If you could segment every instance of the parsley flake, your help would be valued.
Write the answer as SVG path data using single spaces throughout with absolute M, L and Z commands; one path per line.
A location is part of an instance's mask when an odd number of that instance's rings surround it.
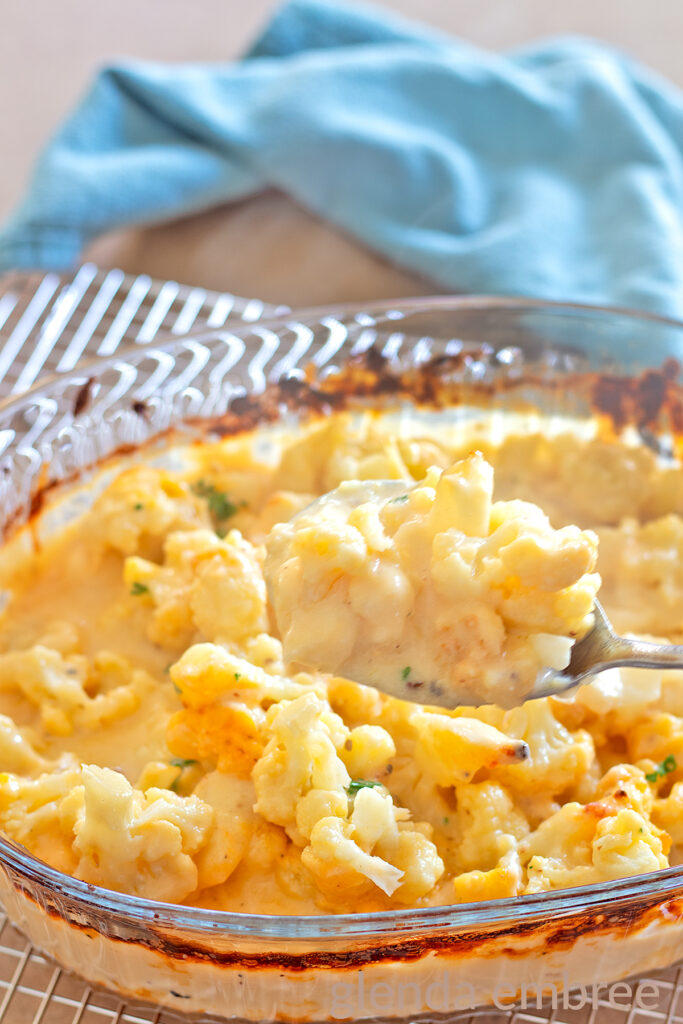
M 409 500 L 409 494 L 403 494 L 398 496 L 391 499 L 389 503 L 396 504 L 403 504 Z
M 139 511 L 144 509 L 144 505 L 142 502 L 138 502 L 133 505 L 135 511 Z
M 402 680 L 406 681 L 410 675 L 412 670 L 410 665 L 403 668 L 401 674 Z
M 149 593 L 149 587 L 139 581 L 134 581 L 131 587 L 130 594 L 133 596 L 139 596 L 144 594 Z
M 177 767 L 183 769 L 189 766 L 197 764 L 199 762 L 195 759 L 189 758 L 172 758 L 170 762 L 171 766 Z
M 677 769 L 677 763 L 675 758 L 673 755 L 669 755 L 659 764 L 653 772 L 646 773 L 645 777 L 648 782 L 652 783 L 656 783 L 660 777 L 661 779 Z
M 226 493 L 217 489 L 214 485 L 200 479 L 194 486 L 193 490 L 196 495 L 206 500 L 209 511 L 215 521 L 221 523 L 235 515 L 238 510 L 238 506 L 230 500 Z
M 355 779 L 350 781 L 350 783 L 347 789 L 348 793 L 352 795 L 356 793 L 363 788 L 370 788 L 377 787 L 381 785 L 380 781 L 361 779 Z

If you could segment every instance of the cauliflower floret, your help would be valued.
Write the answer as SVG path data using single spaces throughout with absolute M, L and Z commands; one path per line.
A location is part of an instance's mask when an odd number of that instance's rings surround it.
M 241 641 L 240 646 L 245 658 L 250 664 L 263 669 L 272 675 L 284 675 L 284 669 L 282 649 L 282 645 L 279 639 L 267 633 L 260 633 L 254 636 L 250 636 Z
M 17 690 L 39 711 L 40 725 L 48 734 L 60 736 L 70 735 L 77 728 L 90 730 L 114 722 L 131 714 L 139 708 L 143 696 L 154 684 L 150 676 L 142 670 L 132 670 L 127 661 L 107 652 L 101 652 L 90 662 L 81 655 L 64 655 L 40 644 L 23 651 L 12 651 L 0 656 L 0 691 Z
M 445 868 L 436 846 L 431 839 L 431 831 L 427 826 L 411 828 L 408 823 L 400 822 L 397 840 L 388 843 L 382 838 L 376 848 L 382 857 L 388 860 L 403 872 L 400 885 L 394 894 L 394 899 L 403 903 L 410 904 L 431 892 L 434 887 L 444 873 Z
M 456 786 L 457 804 L 453 822 L 458 840 L 456 853 L 458 863 L 462 870 L 467 871 L 478 868 L 488 871 L 493 869 L 501 856 L 501 836 L 509 836 L 515 843 L 529 834 L 529 825 L 525 817 L 515 806 L 510 796 L 502 786 L 492 781 Z
M 351 730 L 340 753 L 350 775 L 355 778 L 373 776 L 379 774 L 396 752 L 395 744 L 391 736 L 386 729 L 376 725 L 361 725 Z
M 171 531 L 184 530 L 210 524 L 205 504 L 193 495 L 188 485 L 165 471 L 149 466 L 137 466 L 121 472 L 95 501 L 88 520 L 89 528 L 96 537 L 125 555 L 141 553 L 152 558 L 157 557 L 163 540 Z
M 224 539 L 209 530 L 196 529 L 189 532 L 174 532 L 165 539 L 163 566 L 138 557 L 127 558 L 124 567 L 124 580 L 138 598 L 152 607 L 153 612 L 149 627 L 149 636 L 154 642 L 176 648 L 186 647 L 197 635 L 209 640 L 239 641 L 265 632 L 267 626 L 265 586 L 256 549 L 236 530 L 231 530 Z
M 546 698 L 529 702 L 506 713 L 501 727 L 506 735 L 518 737 L 528 745 L 529 757 L 517 764 L 506 765 L 494 770 L 495 777 L 516 794 L 525 795 L 530 800 L 549 794 L 553 796 L 569 791 L 579 783 L 595 760 L 595 750 L 591 735 L 582 729 L 571 733 L 553 714 L 551 703 Z
M 375 479 L 410 479 L 410 474 L 401 455 L 396 439 L 382 431 L 370 417 L 363 417 L 353 423 L 347 415 L 341 414 L 313 427 L 284 450 L 274 481 L 275 486 L 288 487 L 314 494 L 326 493 L 346 480 Z
M 504 498 L 529 498 L 541 505 L 554 521 L 596 524 L 617 524 L 625 514 L 635 514 L 644 521 L 661 514 L 665 507 L 680 502 L 680 471 L 679 467 L 664 468 L 652 451 L 642 444 L 630 445 L 622 439 L 586 438 L 568 432 L 552 438 L 544 434 L 513 433 L 503 441 L 495 455 L 497 492 Z
M 11 651 L 0 656 L 0 691 L 17 690 L 40 711 L 41 726 L 49 733 L 63 735 L 70 733 L 73 728 L 73 716 L 76 711 L 85 707 L 88 697 L 83 686 L 85 671 L 83 659 L 69 665 L 59 652 L 37 645 L 25 651 Z
M 232 772 L 241 776 L 248 776 L 264 750 L 261 735 L 265 715 L 260 708 L 250 707 L 238 701 L 197 708 L 190 708 L 174 713 L 169 720 L 166 732 L 166 740 L 170 751 L 179 758 L 208 762 L 215 766 L 222 772 Z
M 451 717 L 445 714 L 418 711 L 414 714 L 413 723 L 417 731 L 417 740 L 414 754 L 417 765 L 440 785 L 449 786 L 470 780 L 482 768 L 493 769 L 500 765 L 508 765 L 523 762 L 529 757 L 529 748 L 523 740 L 512 739 L 492 726 L 473 718 L 461 717 Z
M 683 772 L 683 718 L 659 711 L 649 711 L 640 716 L 637 721 L 631 723 L 625 735 L 630 760 L 637 762 L 648 759 L 656 765 L 667 761 L 666 771 L 657 774 L 656 784 L 659 788 L 665 781 L 680 780 Z
M 598 785 L 596 800 L 584 806 L 577 803 L 567 803 L 555 814 L 545 820 L 533 834 L 520 844 L 521 860 L 527 864 L 528 882 L 526 892 L 535 892 L 596 882 L 623 877 L 668 866 L 669 839 L 649 818 L 652 802 L 652 796 L 642 771 L 631 765 L 619 765 L 609 770 Z
M 585 806 L 575 802 L 570 802 L 561 807 L 557 812 L 545 819 L 535 831 L 520 844 L 520 855 L 524 863 L 529 864 L 539 857 L 563 867 L 590 866 L 592 859 L 592 841 L 594 837 L 597 815 L 589 805 Z M 533 863 L 530 870 L 534 870 Z
M 268 820 L 285 827 L 293 840 L 304 846 L 307 839 L 296 828 L 296 807 L 302 797 L 311 790 L 331 791 L 345 794 L 351 780 L 347 770 L 338 753 L 349 735 L 341 719 L 312 692 L 294 700 L 276 705 L 268 712 L 267 723 L 271 736 L 260 759 L 254 767 L 253 776 L 257 796 L 256 811 Z
M 170 676 L 180 695 L 184 705 L 195 708 L 208 706 L 222 699 L 240 699 L 256 703 L 266 702 L 270 703 L 293 699 L 314 689 L 322 696 L 324 689 L 319 683 L 316 688 L 311 677 L 302 674 L 293 678 L 274 674 L 251 663 L 248 659 L 235 654 L 221 646 L 208 643 L 202 643 L 191 646 L 170 669 Z
M 211 807 L 196 796 L 181 797 L 167 790 L 149 789 L 144 794 L 135 790 L 120 773 L 93 765 L 83 765 L 82 782 L 75 795 L 80 804 L 75 820 L 73 848 L 79 859 L 75 875 L 85 881 L 155 900 L 178 902 L 197 889 L 199 878 L 197 867 L 192 857 L 206 841 L 215 822 Z
M 681 592 L 683 588 L 683 521 L 679 515 L 669 515 L 642 523 L 628 517 L 619 526 L 600 530 L 600 565 L 603 578 L 603 599 L 609 609 L 614 624 L 621 631 L 633 631 L 637 633 L 669 634 L 683 632 L 683 613 L 681 609 Z M 656 593 L 656 601 L 643 601 L 643 592 Z
M 302 861 L 314 875 L 320 888 L 331 897 L 352 893 L 360 895 L 368 890 L 368 880 L 388 895 L 405 902 L 411 902 L 430 891 L 443 872 L 444 866 L 432 841 L 418 830 L 402 830 L 399 822 L 400 810 L 394 806 L 390 796 L 371 788 L 363 788 L 355 795 L 353 812 L 348 822 L 337 816 L 319 819 L 311 832 L 310 844 L 302 853 Z
M 662 833 L 634 810 L 624 809 L 593 824 L 593 833 L 590 845 L 590 862 L 586 864 L 577 863 L 578 858 L 570 853 L 563 859 L 535 855 L 527 864 L 528 883 L 525 892 L 530 893 L 590 884 L 652 871 L 669 866 Z M 584 825 L 586 820 L 580 820 L 580 812 L 572 805 L 565 805 L 560 813 L 571 807 L 578 825 Z M 576 831 L 581 843 L 586 843 L 580 826 Z
M 593 862 L 596 872 L 601 879 L 619 878 L 660 869 L 668 866 L 668 860 L 664 850 L 661 834 L 657 828 L 648 823 L 643 824 L 644 818 L 632 809 L 621 809 L 612 819 L 603 819 L 598 822 L 593 847 Z
M 27 775 L 34 775 L 48 769 L 48 763 L 36 750 L 34 744 L 37 740 L 29 728 L 19 728 L 11 718 L 5 715 L 0 715 L 0 768 L 4 772 Z
M 390 896 L 396 891 L 404 874 L 401 870 L 362 849 L 355 840 L 353 824 L 336 817 L 328 817 L 318 821 L 311 832 L 310 844 L 302 853 L 302 862 L 311 871 L 320 887 L 332 895 L 343 893 L 359 896 L 366 890 L 368 880 Z
M 673 843 L 677 845 L 683 844 L 683 782 L 676 782 L 667 797 L 655 799 L 652 811 L 652 821 L 669 835 Z
M 402 458 L 411 476 L 416 480 L 422 480 L 430 468 L 437 467 L 442 470 L 447 468 L 453 461 L 445 445 L 435 438 L 420 437 L 398 438 L 398 448 Z
M 347 794 L 339 790 L 311 789 L 299 800 L 296 806 L 296 826 L 303 837 L 310 841 L 311 834 L 314 828 L 321 819 L 334 817 L 342 819 L 346 819 L 348 812 L 348 799 Z
M 72 874 L 76 862 L 71 846 L 73 838 L 72 827 L 72 817 L 64 811 L 64 802 L 80 782 L 80 772 L 76 767 L 46 772 L 31 780 L 7 773 L 0 773 L 0 828 L 13 840 L 23 845 L 36 856 L 58 869 Z
M 464 903 L 513 897 L 522 893 L 524 875 L 517 849 L 517 844 L 514 836 L 502 834 L 498 837 L 497 844 L 499 856 L 497 863 L 487 870 L 476 869 L 456 875 L 453 880 L 454 895 L 457 903 Z
M 597 558 L 597 538 L 594 533 L 569 526 L 554 531 L 545 515 L 535 506 L 522 501 L 496 502 L 491 509 L 490 534 L 478 552 L 482 580 L 487 587 L 500 588 L 502 599 L 498 609 L 507 624 L 517 626 L 525 631 L 573 636 L 586 630 L 600 580 L 599 576 L 593 572 Z

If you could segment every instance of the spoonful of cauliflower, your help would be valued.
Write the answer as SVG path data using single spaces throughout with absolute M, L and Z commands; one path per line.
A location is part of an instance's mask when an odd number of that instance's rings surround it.
M 290 664 L 345 676 L 403 699 L 445 706 L 496 704 L 510 708 L 532 697 L 567 688 L 567 669 L 575 641 L 591 633 L 600 578 L 595 571 L 598 539 L 594 533 L 571 525 L 555 530 L 542 510 L 528 501 L 493 501 L 493 470 L 480 453 L 476 453 L 444 470 L 430 469 L 422 481 L 348 481 L 314 502 L 288 522 L 275 525 L 267 539 L 266 578 L 286 657 Z

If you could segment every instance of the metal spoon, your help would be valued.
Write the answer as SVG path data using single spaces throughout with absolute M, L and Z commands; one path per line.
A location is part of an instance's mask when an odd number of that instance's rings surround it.
M 538 676 L 530 698 L 558 695 L 567 691 L 607 669 L 618 667 L 629 667 L 659 669 L 683 669 L 683 645 L 665 645 L 620 637 L 615 632 L 600 603 L 596 598 L 594 605 L 594 626 L 584 637 L 573 646 L 569 664 L 565 670 L 544 669 Z

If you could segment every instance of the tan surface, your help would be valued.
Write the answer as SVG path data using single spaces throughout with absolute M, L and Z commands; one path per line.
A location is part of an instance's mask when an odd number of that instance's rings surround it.
M 230 59 L 243 50 L 276 5 L 272 0 L 199 0 L 191 4 L 184 0 L 60 0 L 28 0 L 5 5 L 0 43 L 0 63 L 4 95 L 0 218 L 17 201 L 39 147 L 63 118 L 99 65 L 122 55 L 168 60 L 190 59 L 213 60 Z M 277 197 L 268 197 L 177 225 L 108 240 L 92 251 L 104 265 L 118 264 L 122 267 L 297 304 L 434 291 L 429 283 L 394 269 Z M 569 32 L 596 36 L 623 48 L 683 85 L 680 43 L 683 26 L 683 8 L 678 0 L 561 0 L 553 5 L 544 0 L 520 0 L 483 4 L 468 0 L 387 0 L 384 5 L 493 49 L 516 46 L 550 34 Z
M 246 296 L 256 296 L 268 302 L 299 306 L 434 293 L 436 286 L 412 274 L 399 270 L 300 208 L 283 195 L 271 192 L 251 200 L 148 230 L 124 231 L 103 238 L 93 245 L 87 255 L 101 266 L 119 266 L 132 273 L 149 273 L 158 278 L 171 279 Z

